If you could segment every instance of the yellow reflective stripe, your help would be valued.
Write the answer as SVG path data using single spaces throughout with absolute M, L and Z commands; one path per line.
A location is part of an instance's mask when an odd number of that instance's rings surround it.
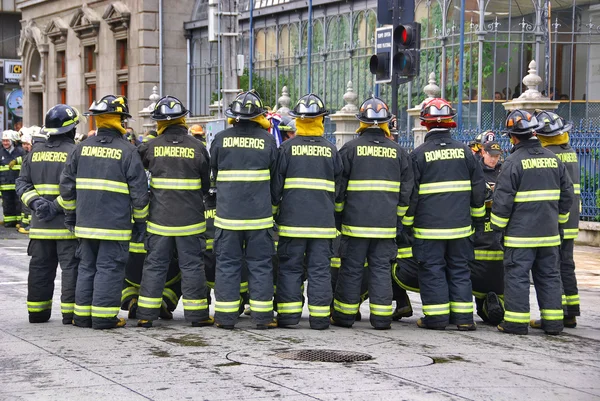
M 146 205 L 143 209 L 133 209 L 133 218 L 136 219 L 144 219 L 148 216 L 149 206 L 150 205 Z
M 6 216 L 5 214 L 4 218 L 4 222 L 14 222 L 19 220 L 19 217 L 17 216 Z
M 123 241 L 129 241 L 131 237 L 131 230 L 123 230 L 103 229 L 82 227 L 76 226 L 75 229 L 75 233 L 76 237 L 80 238 L 97 239 L 112 240 Z
M 29 233 L 29 239 L 40 239 L 59 240 L 63 240 L 76 239 L 76 236 L 67 229 L 43 229 L 31 227 Z
M 278 230 L 279 235 L 285 237 L 308 238 L 336 238 L 336 228 L 334 227 L 329 228 L 323 227 L 295 227 L 285 226 L 279 225 Z
M 446 303 L 446 304 L 423 305 L 422 310 L 423 308 L 423 313 L 427 316 L 432 316 L 445 315 L 450 313 L 450 303 Z
M 277 303 L 277 313 L 280 314 L 286 314 L 302 313 L 302 302 L 289 302 L 287 303 Z
M 535 190 L 531 191 L 520 191 L 515 194 L 514 202 L 525 202 L 548 201 L 560 200 L 560 190 Z
M 214 239 L 209 238 L 209 239 L 206 240 L 206 250 L 211 250 L 213 249 Z
M 564 239 L 573 239 L 577 238 L 578 234 L 578 228 L 574 228 L 572 229 L 565 229 L 563 230 L 564 234 Z
M 566 295 L 566 304 L 569 306 L 579 305 L 580 303 L 580 298 L 578 294 L 574 295 Z
M 6 191 L 15 190 L 15 184 L 2 184 L 4 185 L 0 185 L 0 191 Z
M 161 306 L 162 302 L 162 298 L 153 298 L 142 296 L 141 295 L 138 299 L 138 306 L 150 309 L 159 309 Z
M 66 314 L 72 314 L 74 313 L 75 303 L 62 303 L 61 301 L 61 313 Z
M 369 308 L 370 306 L 370 313 L 374 315 L 381 316 L 391 316 L 393 312 L 393 309 L 392 305 L 382 305 L 370 303 Z
M 558 218 L 558 222 L 561 224 L 564 224 L 568 222 L 570 214 L 570 212 L 566 214 L 559 214 Z
M 214 226 L 222 229 L 237 230 L 244 230 L 267 229 L 273 227 L 273 217 L 261 218 L 262 219 L 240 220 L 226 219 L 216 216 Z
M 135 287 L 127 287 L 122 290 L 121 301 L 121 303 L 125 302 L 128 298 L 138 296 L 139 294 L 139 289 Z
M 129 252 L 132 253 L 139 253 L 144 254 L 148 252 L 145 250 L 144 243 L 140 243 L 130 242 L 129 245 Z
M 250 299 L 250 307 L 251 311 L 258 312 L 269 312 L 273 310 L 273 302 L 272 300 L 268 301 L 259 301 Z
M 217 181 L 225 182 L 240 181 L 244 182 L 253 181 L 270 181 L 270 173 L 268 169 L 262 170 L 218 170 Z
M 399 248 L 397 252 L 397 258 L 400 259 L 405 258 L 409 258 L 413 257 L 412 247 L 406 247 L 404 248 Z
M 412 226 L 414 223 L 414 216 L 409 216 L 405 215 L 402 219 L 402 224 L 408 226 Z
M 34 189 L 33 189 L 22 194 L 21 198 L 22 202 L 26 205 L 29 205 L 29 202 L 34 199 L 39 197 L 39 196 L 38 192 Z
M 530 319 L 530 313 L 528 312 L 513 312 L 506 310 L 505 309 L 504 319 L 505 321 L 515 323 L 523 323 L 528 324 Z
M 329 317 L 330 315 L 330 306 L 322 306 L 310 305 L 309 303 L 308 307 L 309 311 L 309 315 L 315 317 Z
M 163 297 L 163 298 L 167 298 L 173 305 L 177 305 L 178 301 L 178 297 L 177 295 L 172 289 L 168 288 L 164 288 L 162 293 Z
M 166 178 L 158 178 L 152 177 L 151 180 L 150 186 L 155 189 L 178 190 L 197 190 L 201 189 L 201 179 L 188 179 Z
M 415 238 L 424 239 L 450 239 L 463 238 L 471 235 L 473 231 L 471 226 L 465 226 L 467 227 L 455 228 L 450 228 L 446 229 L 440 228 L 434 229 L 414 228 L 414 234 Z
M 525 237 L 518 237 L 504 236 L 504 245 L 510 247 L 521 248 L 536 247 L 540 247 L 559 246 L 561 242 L 560 239 L 560 235 L 555 236 L 541 237 L 533 237 L 529 238 Z
M 152 222 L 148 222 L 147 227 L 147 231 L 150 233 L 163 236 L 182 236 L 195 235 L 200 234 L 206 231 L 206 222 L 203 222 L 187 226 L 180 226 L 172 227 L 159 225 Z
M 58 195 L 60 194 L 59 189 L 59 184 L 35 184 L 35 188 L 37 192 L 41 195 Z
M 343 314 L 350 315 L 356 315 L 359 309 L 359 303 L 353 304 L 349 304 L 343 303 L 339 301 L 336 299 L 334 299 L 334 309 L 339 312 Z
M 247 281 L 245 281 L 240 283 L 240 293 L 243 293 L 248 292 L 249 285 Z
M 62 196 L 58 196 L 57 199 L 57 201 L 62 208 L 66 210 L 75 210 L 76 208 L 76 200 L 69 200 L 67 201 L 62 198 Z
M 76 180 L 76 186 L 77 190 L 95 190 L 112 192 L 124 194 L 129 194 L 129 189 L 127 183 L 111 180 L 98 179 L 90 178 L 81 178 L 77 177 Z
M 75 304 L 74 310 L 74 314 L 78 316 L 88 317 L 91 316 L 91 309 L 92 309 L 91 305 L 81 305 Z
M 381 180 L 349 180 L 347 188 L 347 191 L 376 191 L 395 192 L 399 192 L 401 183 L 397 181 Z
M 335 185 L 334 181 L 327 180 L 323 179 L 309 178 L 286 178 L 284 186 L 284 189 L 299 189 L 320 190 L 324 190 L 330 192 L 335 192 Z
M 349 236 L 355 237 L 368 238 L 395 238 L 396 234 L 396 228 L 366 227 L 360 227 L 354 226 L 342 225 L 342 234 Z
M 484 204 L 483 206 L 475 208 L 471 207 L 470 209 L 470 213 L 472 217 L 484 217 L 486 209 Z
M 579 184 L 573 184 L 574 190 L 575 195 L 580 195 L 581 191 L 581 185 Z
M 541 309 L 540 314 L 541 312 L 541 318 L 544 320 L 563 320 L 564 316 L 564 311 L 561 309 L 551 310 L 553 309 Z
M 180 271 L 177 275 L 170 280 L 165 283 L 165 287 L 168 287 L 174 284 L 179 281 L 181 281 L 181 273 Z
M 471 191 L 471 182 L 468 180 L 462 180 L 458 181 L 449 181 L 430 183 L 424 183 L 420 184 L 419 189 L 419 195 L 434 194 L 444 193 L 451 192 L 456 192 Z
M 475 260 L 486 261 L 502 261 L 504 256 L 504 252 L 500 250 L 482 250 L 476 249 L 474 250 L 475 254 Z
M 51 309 L 52 305 L 52 300 L 47 300 L 49 301 L 27 301 L 27 306 L 28 312 L 40 312 Z
M 565 294 L 563 294 L 562 297 L 562 302 L 561 302 L 563 307 L 567 305 L 567 302 Z
M 450 311 L 453 313 L 473 313 L 473 303 L 471 302 L 455 302 L 451 301 L 450 304 Z
M 91 316 L 94 317 L 106 318 L 115 317 L 119 312 L 120 308 L 119 306 L 115 307 L 106 307 L 92 306 L 91 309 Z
M 130 285 L 137 288 L 140 288 L 140 284 L 134 282 L 129 279 L 126 278 L 125 281 Z
M 342 212 L 344 208 L 345 204 L 345 202 L 341 202 L 339 203 L 335 203 L 335 212 Z
M 341 258 L 339 258 L 333 257 L 335 258 L 331 258 L 330 263 L 330 267 L 335 268 L 340 268 L 341 266 Z
M 225 302 L 216 300 L 218 301 L 215 301 L 215 312 L 232 313 L 237 313 L 239 312 L 240 302 L 239 300 L 233 301 L 229 301 Z
M 208 309 L 208 302 L 206 298 L 204 299 L 199 299 L 193 300 L 182 298 L 182 302 L 184 310 L 201 310 Z
M 408 209 L 408 206 L 398 206 L 397 209 L 397 216 L 402 217 L 405 215 Z
M 491 213 L 490 218 L 490 222 L 495 225 L 501 228 L 505 228 L 507 225 L 509 221 L 509 219 L 507 218 L 503 218 L 498 216 L 493 213 Z
M 487 294 L 487 293 L 478 292 L 473 290 L 472 293 L 476 298 L 481 299 L 485 298 Z
M 279 210 L 279 206 L 272 205 L 272 213 L 273 215 L 277 214 Z

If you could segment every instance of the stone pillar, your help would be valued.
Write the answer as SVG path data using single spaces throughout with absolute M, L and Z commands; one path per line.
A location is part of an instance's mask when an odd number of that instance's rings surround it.
M 550 111 L 558 108 L 560 102 L 551 100 L 547 97 L 545 97 L 539 92 L 538 87 L 542 82 L 541 77 L 537 74 L 536 61 L 532 60 L 529 64 L 529 74 L 524 77 L 522 81 L 527 88 L 527 90 L 516 99 L 503 103 L 503 105 L 508 112 L 516 109 L 520 109 L 528 111 L 532 113 L 537 109 L 541 109 Z
M 158 87 L 154 85 L 152 89 L 152 93 L 148 99 L 152 102 L 148 106 L 139 111 L 138 115 L 141 120 L 141 124 L 143 128 L 143 132 L 146 132 L 150 130 L 156 130 L 157 126 L 155 121 L 150 118 L 150 115 L 160 97 L 158 93 Z
M 422 89 L 427 96 L 425 100 L 421 103 L 410 109 L 406 109 L 408 114 L 413 120 L 414 127 L 412 128 L 414 139 L 414 148 L 416 148 L 424 142 L 424 138 L 427 132 L 427 129 L 421 125 L 421 122 L 419 118 L 422 105 L 432 99 L 440 96 L 441 91 L 439 87 L 436 83 L 435 76 L 435 72 L 430 72 L 428 84 Z
M 280 115 L 283 117 L 289 117 L 289 113 L 290 109 L 289 107 L 291 103 L 291 99 L 289 95 L 289 91 L 287 86 L 282 87 L 282 93 L 281 97 L 278 98 L 278 102 L 279 106 L 275 111 Z
M 356 131 L 359 127 L 359 122 L 355 116 L 358 112 L 357 102 L 358 96 L 354 91 L 352 81 L 349 81 L 347 85 L 347 90 L 343 97 L 346 105 L 340 109 L 337 113 L 331 115 L 330 118 L 336 125 L 336 130 L 334 134 L 336 139 L 336 147 L 339 149 L 346 143 L 350 141 L 356 137 Z

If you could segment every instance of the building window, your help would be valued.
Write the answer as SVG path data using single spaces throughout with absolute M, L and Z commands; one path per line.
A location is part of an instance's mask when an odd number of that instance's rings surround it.
M 57 54 L 57 77 L 66 77 L 66 56 L 65 51 L 58 51 Z
M 127 52 L 127 39 L 120 39 L 122 40 L 117 40 L 117 69 L 127 69 L 128 67 Z
M 96 54 L 94 50 L 94 46 L 85 46 L 84 49 L 84 63 L 85 63 L 84 67 L 84 71 L 87 73 L 96 71 Z
M 59 91 L 59 99 L 60 103 L 65 104 L 67 104 L 67 93 L 66 88 L 60 88 Z
M 119 83 L 120 91 L 120 95 L 123 96 L 127 98 L 128 94 L 128 82 L 121 82 Z
M 88 104 L 91 105 L 96 99 L 96 85 L 94 84 L 90 84 L 87 86 L 87 90 Z M 90 117 L 89 119 L 88 117 L 89 125 L 89 130 L 91 130 L 95 129 L 94 124 L 94 119 Z

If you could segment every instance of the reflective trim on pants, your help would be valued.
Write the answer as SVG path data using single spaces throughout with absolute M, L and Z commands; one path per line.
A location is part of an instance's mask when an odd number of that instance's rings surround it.
M 528 324 L 530 320 L 530 313 L 528 312 L 513 312 L 506 310 L 505 309 L 504 319 L 506 322 L 517 323 L 521 323 Z M 561 311 L 561 320 L 562 318 L 562 309 Z
M 310 316 L 317 317 L 329 317 L 330 315 L 330 306 L 322 306 L 310 305 L 309 303 L 308 307 Z
M 455 302 L 451 301 L 450 304 L 450 311 L 453 313 L 473 313 L 473 303 L 471 302 Z
M 62 303 L 61 301 L 61 313 L 64 314 L 72 314 L 74 313 L 75 303 Z
M 75 304 L 74 310 L 74 314 L 78 316 L 86 317 L 90 317 L 91 316 L 91 312 L 92 306 L 90 305 L 86 305 L 84 306 Z
M 277 303 L 277 310 L 278 314 L 291 314 L 302 313 L 302 302 L 288 302 L 286 303 Z
M 450 303 L 445 303 L 447 304 L 424 305 L 423 306 L 423 311 L 424 315 L 429 316 L 433 316 L 446 315 L 450 313 Z
M 359 303 L 353 304 L 349 304 L 343 303 L 339 301 L 336 299 L 334 299 L 334 309 L 339 312 L 348 315 L 356 315 L 359 309 Z
M 580 298 L 578 294 L 574 295 L 566 295 L 566 304 L 570 306 L 576 305 L 580 305 Z
M 239 312 L 240 302 L 239 300 L 233 301 L 217 301 L 219 300 L 215 301 L 215 312 L 232 313 L 237 313 Z
M 208 303 L 207 299 L 190 300 L 182 298 L 182 302 L 184 310 L 204 310 L 208 308 Z
M 370 303 L 370 313 L 374 315 L 383 316 L 391 316 L 393 313 L 393 309 L 392 305 L 381 305 Z
M 273 309 L 273 304 L 272 300 L 266 301 L 259 301 L 250 299 L 250 307 L 251 311 L 258 312 L 271 312 Z
M 541 313 L 541 318 L 544 320 L 563 320 L 564 316 L 564 311 L 561 309 L 543 309 L 539 312 Z
M 119 314 L 120 306 L 114 307 L 104 307 L 92 306 L 91 309 L 91 317 L 108 318 L 115 317 Z
M 152 309 L 159 309 L 161 306 L 162 302 L 162 298 L 149 298 L 144 296 L 140 296 L 138 299 L 138 306 L 141 307 Z
M 28 312 L 41 312 L 45 310 L 50 310 L 52 306 L 52 300 L 47 300 L 49 301 L 27 301 L 27 304 Z

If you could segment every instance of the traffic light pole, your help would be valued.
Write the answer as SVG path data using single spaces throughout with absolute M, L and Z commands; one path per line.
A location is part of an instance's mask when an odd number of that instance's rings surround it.
M 399 81 L 398 74 L 392 69 L 391 73 L 392 75 L 391 87 L 392 93 L 391 99 L 392 105 L 392 114 L 398 118 L 398 95 Z M 392 18 L 394 31 L 399 24 L 400 20 L 400 5 L 402 2 L 402 0 L 395 0 L 394 3 Z

